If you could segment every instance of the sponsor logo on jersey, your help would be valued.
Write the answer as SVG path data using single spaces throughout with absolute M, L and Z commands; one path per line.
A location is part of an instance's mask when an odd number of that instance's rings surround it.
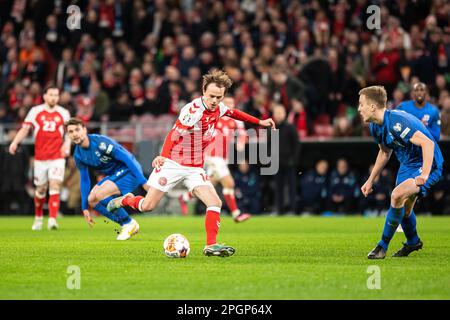
M 410 132 L 410 128 L 408 127 L 401 133 L 400 137 L 402 138 L 406 138 L 404 137 Z
M 110 154 L 111 153 L 113 149 L 113 145 L 111 144 L 109 144 L 107 150 L 106 149 L 106 154 Z

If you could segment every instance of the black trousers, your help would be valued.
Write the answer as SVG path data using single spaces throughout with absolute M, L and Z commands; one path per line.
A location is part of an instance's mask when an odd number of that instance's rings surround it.
M 285 213 L 285 207 L 284 202 L 286 194 L 288 198 L 289 210 L 295 213 L 297 212 L 296 204 L 297 188 L 297 174 L 295 166 L 280 165 L 279 171 L 275 176 L 275 183 L 276 191 L 275 189 L 276 199 L 276 209 L 278 214 L 282 214 Z M 284 191 L 286 186 L 288 190 L 287 193 Z

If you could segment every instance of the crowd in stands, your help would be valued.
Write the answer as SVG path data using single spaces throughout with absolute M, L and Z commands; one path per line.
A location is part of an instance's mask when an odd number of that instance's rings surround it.
M 6 0 L 0 2 L 0 123 L 21 123 L 31 106 L 42 103 L 42 91 L 47 84 L 54 83 L 61 88 L 60 104 L 87 122 L 103 122 L 156 123 L 143 135 L 148 138 L 163 137 L 181 107 L 192 99 L 201 95 L 201 76 L 213 67 L 224 69 L 234 81 L 231 91 L 238 108 L 258 117 L 265 118 L 271 116 L 276 105 L 285 106 L 287 122 L 297 129 L 299 138 L 364 136 L 369 134 L 357 114 L 358 92 L 362 87 L 374 84 L 385 85 L 389 95 L 388 107 L 395 108 L 401 101 L 410 99 L 411 85 L 420 81 L 428 85 L 428 99 L 441 110 L 441 135 L 450 138 L 450 2 L 442 0 L 400 0 L 396 1 L 338 0 L 329 1 L 315 0 L 282 1 L 268 0 L 228 0 L 220 1 L 198 0 L 82 0 L 78 1 L 58 0 Z M 389 173 L 383 175 L 378 193 L 363 204 L 358 191 L 362 178 L 347 172 L 349 166 L 340 161 L 328 176 L 329 164 L 319 161 L 314 169 L 301 177 L 296 211 L 355 211 L 363 205 L 378 210 L 387 206 L 382 197 L 394 183 Z M 265 191 L 253 189 L 260 183 L 251 166 L 240 165 L 235 176 L 241 204 L 256 212 L 265 208 L 252 208 L 259 204 L 245 199 L 246 191 L 252 198 Z M 81 14 L 80 29 L 68 30 L 66 8 L 71 4 L 79 5 Z M 370 15 L 366 10 L 371 3 L 380 7 L 381 28 L 369 30 L 366 23 Z M 314 203 L 308 202 L 313 193 L 323 198 L 325 207 L 316 208 Z M 344 194 L 335 194 L 333 190 L 341 188 L 345 181 L 354 183 Z M 109 133 L 113 136 L 120 136 L 133 128 L 125 127 Z M 301 188 L 312 181 L 318 182 L 316 188 Z M 437 202 L 447 195 L 439 196 L 439 188 L 435 188 Z M 448 181 L 443 183 L 448 189 Z
M 224 68 L 233 79 L 232 92 L 239 108 L 261 117 L 270 117 L 273 103 L 282 103 L 287 110 L 289 121 L 295 125 L 301 137 L 330 136 L 358 136 L 366 134 L 356 112 L 359 89 L 370 84 L 382 84 L 389 90 L 390 106 L 394 107 L 401 101 L 409 98 L 411 84 L 420 80 L 429 86 L 430 100 L 442 110 L 442 134 L 450 135 L 449 61 L 450 57 L 450 4 L 445 1 L 414 1 L 410 0 L 388 1 L 348 0 L 323 1 L 315 0 L 284 1 L 262 0 L 232 0 L 218 1 L 196 0 L 163 1 L 89 0 L 81 1 L 7 0 L 0 3 L 0 58 L 1 64 L 0 121 L 20 123 L 31 106 L 42 102 L 42 88 L 49 82 L 56 83 L 62 90 L 61 104 L 85 121 L 124 121 L 135 120 L 144 114 L 159 115 L 176 115 L 181 105 L 200 94 L 201 75 L 213 67 Z M 66 9 L 69 4 L 79 5 L 81 14 L 80 29 L 68 30 Z M 365 10 L 372 2 L 380 6 L 380 29 L 369 30 L 366 24 L 369 14 Z

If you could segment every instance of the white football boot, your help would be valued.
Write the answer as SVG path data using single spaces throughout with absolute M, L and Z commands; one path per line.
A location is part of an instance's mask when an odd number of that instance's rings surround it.
M 139 225 L 136 220 L 132 219 L 130 219 L 132 220 L 128 223 L 122 226 L 122 229 L 120 233 L 116 239 L 121 241 L 130 239 L 133 235 L 137 234 L 139 230 Z
M 43 230 L 42 229 L 43 221 L 43 217 L 36 217 L 32 226 L 32 230 L 35 231 Z
M 58 225 L 55 218 L 49 218 L 47 228 L 48 226 L 48 230 L 56 230 L 58 229 Z

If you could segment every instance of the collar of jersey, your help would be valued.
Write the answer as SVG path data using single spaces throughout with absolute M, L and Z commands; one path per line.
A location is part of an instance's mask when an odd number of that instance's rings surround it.
M 203 100 L 203 96 L 200 97 L 202 104 L 202 105 L 206 112 L 213 112 L 207 108 Z
M 56 105 L 52 108 L 51 108 L 46 104 L 44 102 L 44 110 L 51 113 L 56 111 L 57 105 Z

